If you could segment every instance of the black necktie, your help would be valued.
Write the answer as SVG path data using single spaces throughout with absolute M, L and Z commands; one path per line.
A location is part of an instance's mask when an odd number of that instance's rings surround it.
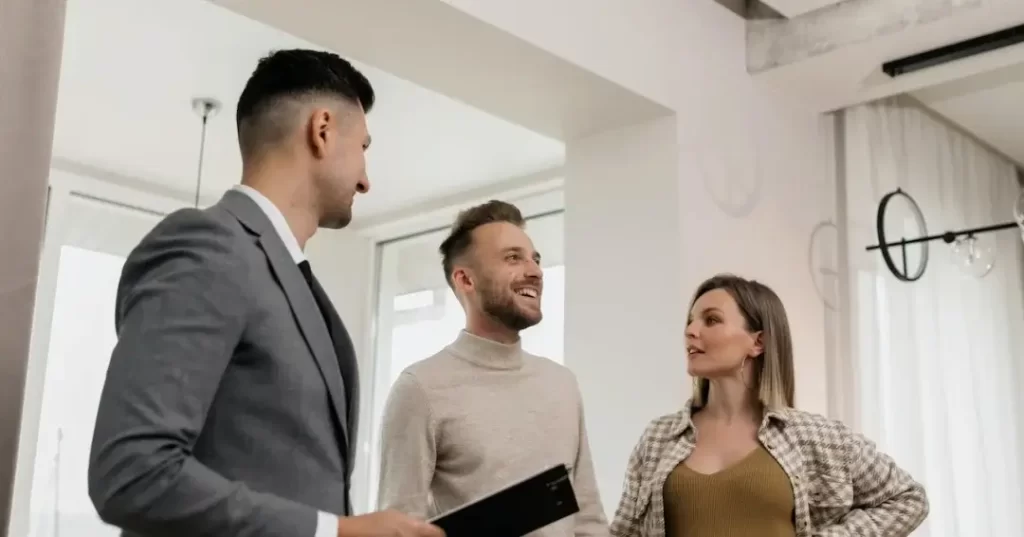
M 329 309 L 325 303 L 326 297 L 322 296 L 323 294 L 314 283 L 314 279 L 310 264 L 306 259 L 298 264 L 298 266 L 309 286 L 319 310 L 323 319 L 329 335 L 333 342 L 334 336 L 331 319 L 328 313 Z
M 334 323 L 331 316 L 328 312 L 333 311 L 329 299 L 320 287 L 314 284 L 315 280 L 309 262 L 304 259 L 298 266 L 308 284 L 323 319 L 329 335 L 335 346 L 339 345 L 335 335 Z M 339 357 L 339 365 L 342 379 L 346 386 L 350 386 L 351 373 L 346 374 L 347 369 Z M 345 496 L 346 514 L 351 512 L 350 488 L 346 485 Z M 347 405 L 352 408 L 352 400 L 353 394 L 350 387 L 346 392 Z M 348 468 L 347 454 L 343 462 Z M 344 420 L 348 418 L 341 415 L 340 419 Z

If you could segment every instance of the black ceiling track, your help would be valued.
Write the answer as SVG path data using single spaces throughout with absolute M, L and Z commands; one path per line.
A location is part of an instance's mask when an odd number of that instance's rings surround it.
M 884 63 L 881 70 L 891 77 L 895 77 L 928 68 L 1022 43 L 1024 43 L 1024 24 L 1013 27 L 934 49 Z

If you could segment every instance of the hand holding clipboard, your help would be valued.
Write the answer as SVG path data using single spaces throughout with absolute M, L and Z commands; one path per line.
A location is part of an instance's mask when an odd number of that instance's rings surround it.
M 519 537 L 579 512 L 579 506 L 565 465 L 558 465 L 487 496 L 432 519 L 429 522 L 443 529 L 448 537 Z

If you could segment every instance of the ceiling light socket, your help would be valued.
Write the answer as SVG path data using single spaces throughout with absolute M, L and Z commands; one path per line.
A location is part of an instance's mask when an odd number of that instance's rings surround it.
M 192 99 L 191 103 L 193 112 L 202 118 L 210 118 L 216 116 L 222 107 L 221 101 L 211 97 L 198 97 Z

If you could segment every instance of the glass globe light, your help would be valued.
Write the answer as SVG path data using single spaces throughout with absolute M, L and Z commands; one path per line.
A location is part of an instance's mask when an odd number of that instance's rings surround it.
M 985 241 L 978 237 L 972 235 L 958 238 L 951 246 L 952 260 L 964 274 L 977 278 L 981 278 L 987 275 L 994 267 L 996 258 L 995 249 Z

